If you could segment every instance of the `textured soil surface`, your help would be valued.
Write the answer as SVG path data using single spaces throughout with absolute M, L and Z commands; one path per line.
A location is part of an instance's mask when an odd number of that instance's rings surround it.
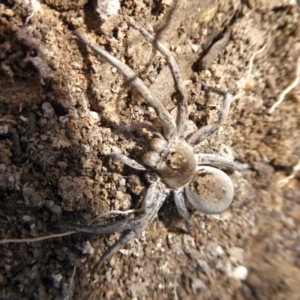
M 235 198 L 230 208 L 221 215 L 213 216 L 191 211 L 192 219 L 199 234 L 196 239 L 186 233 L 185 224 L 178 214 L 172 197 L 167 198 L 156 219 L 145 232 L 131 241 L 100 269 L 98 276 L 93 276 L 92 270 L 102 253 L 118 239 L 118 233 L 103 238 L 96 235 L 76 234 L 34 242 L 15 243 L 3 242 L 0 246 L 0 299 L 300 299 L 300 173 L 296 171 L 300 160 L 300 106 L 299 85 L 289 92 L 282 103 L 270 113 L 270 109 L 284 89 L 295 80 L 297 60 L 300 55 L 300 8 L 296 1 L 255 0 L 241 1 L 176 1 L 158 0 L 122 1 L 118 13 L 108 17 L 106 7 L 88 0 L 45 0 L 41 3 L 35 1 L 5 0 L 0 3 L 0 239 L 30 239 L 63 232 L 54 228 L 56 224 L 69 223 L 88 224 L 95 216 L 108 211 L 138 208 L 148 184 L 144 172 L 138 172 L 108 157 L 111 152 L 117 151 L 139 162 L 152 130 L 162 130 L 154 111 L 123 79 L 122 75 L 83 44 L 74 34 L 73 30 L 80 27 L 92 41 L 100 45 L 131 67 L 175 117 L 176 113 L 176 94 L 173 80 L 164 58 L 137 32 L 126 24 L 125 18 L 130 17 L 138 24 L 151 32 L 175 54 L 189 93 L 189 127 L 199 128 L 216 120 L 222 98 L 204 91 L 198 80 L 240 96 L 233 102 L 228 120 L 216 133 L 200 145 L 199 150 L 204 153 L 214 153 L 251 165 L 248 170 L 229 173 L 235 187 Z M 251 56 L 264 46 L 263 50 L 256 54 L 250 79 L 248 73 Z

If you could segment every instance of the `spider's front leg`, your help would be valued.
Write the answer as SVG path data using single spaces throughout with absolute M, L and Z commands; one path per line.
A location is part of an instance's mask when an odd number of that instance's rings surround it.
M 134 23 L 132 19 L 127 18 L 126 20 L 128 24 L 138 31 L 155 47 L 164 55 L 170 68 L 176 87 L 179 93 L 180 97 L 178 104 L 178 109 L 176 122 L 177 128 L 178 137 L 182 137 L 184 134 L 186 123 L 188 117 L 187 104 L 187 97 L 188 99 L 186 88 L 184 83 L 176 60 L 174 54 L 170 51 L 155 37 L 148 32 L 148 31 Z
M 94 50 L 98 54 L 113 66 L 125 77 L 126 82 L 136 89 L 141 95 L 147 103 L 155 109 L 157 115 L 163 126 L 164 130 L 165 137 L 168 139 L 173 138 L 176 134 L 176 125 L 171 115 L 163 105 L 159 99 L 147 88 L 139 77 L 135 73 L 131 68 L 109 53 L 102 48 L 95 44 L 91 42 L 81 30 L 75 30 L 74 32 L 83 42 Z

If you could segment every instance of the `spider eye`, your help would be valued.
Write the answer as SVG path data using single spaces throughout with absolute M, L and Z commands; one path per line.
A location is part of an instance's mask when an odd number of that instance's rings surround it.
M 209 214 L 217 214 L 221 213 L 227 209 L 231 203 L 233 199 L 234 195 L 234 187 L 232 182 L 230 178 L 227 174 L 220 170 L 212 167 L 204 166 L 199 169 L 197 173 L 189 185 L 185 187 L 185 191 L 187 198 L 192 205 L 198 210 L 204 213 Z

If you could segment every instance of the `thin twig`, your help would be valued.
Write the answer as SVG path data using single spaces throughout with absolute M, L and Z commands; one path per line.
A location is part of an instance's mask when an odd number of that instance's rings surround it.
M 241 96 L 243 92 L 242 89 L 244 89 L 247 83 L 250 79 L 252 75 L 253 66 L 254 60 L 256 56 L 264 51 L 266 47 L 266 43 L 263 47 L 256 51 L 252 53 L 249 63 L 247 76 L 243 83 L 243 86 L 239 89 L 241 89 L 241 91 L 233 97 L 232 102 L 237 99 Z
M 288 184 L 292 178 L 293 179 L 296 175 L 299 170 L 300 172 L 300 160 L 293 168 L 293 170 L 291 174 L 285 178 L 281 180 L 278 182 L 278 186 L 281 188 Z
M 10 123 L 14 125 L 17 125 L 17 122 L 15 120 L 4 118 L 0 118 L 0 122 L 2 123 L 2 122 L 6 123 Z
M 63 232 L 65 233 L 46 235 L 48 236 L 43 236 L 35 238 L 14 239 L 6 239 L 0 240 L 0 244 L 15 243 L 28 243 L 37 242 L 45 240 L 50 239 L 61 237 L 74 234 L 75 233 L 77 233 L 77 231 L 69 231 L 67 232 Z
M 254 60 L 256 56 L 264 51 L 266 47 L 266 43 L 263 47 L 253 53 L 251 56 L 249 64 L 249 68 L 247 76 L 245 82 L 245 86 L 250 79 L 252 74 Z
M 65 292 L 66 294 L 65 296 L 64 294 L 63 300 L 67 300 L 71 299 L 71 292 L 73 288 L 74 284 L 74 279 L 76 271 L 76 266 L 74 266 L 73 271 L 71 277 L 69 281 L 68 287 L 67 287 Z
M 300 81 L 300 55 L 297 61 L 296 73 L 296 77 L 294 81 L 285 89 L 283 90 L 278 99 L 274 104 L 269 111 L 270 114 L 273 113 L 273 112 L 277 106 L 279 106 L 283 101 L 285 97 L 291 90 L 297 86 Z

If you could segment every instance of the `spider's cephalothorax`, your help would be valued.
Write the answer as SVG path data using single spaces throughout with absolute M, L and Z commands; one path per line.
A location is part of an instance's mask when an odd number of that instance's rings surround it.
M 125 219 L 102 225 L 90 225 L 66 224 L 59 227 L 93 234 L 106 235 L 116 232 L 122 232 L 120 239 L 103 254 L 95 269 L 96 273 L 104 262 L 122 246 L 138 234 L 142 233 L 153 220 L 168 194 L 172 192 L 175 203 L 179 213 L 185 220 L 188 231 L 192 234 L 194 233 L 193 225 L 184 201 L 188 201 L 198 210 L 207 214 L 218 214 L 227 209 L 234 197 L 234 186 L 229 176 L 220 169 L 242 170 L 246 169 L 248 165 L 238 163 L 218 155 L 199 153 L 195 151 L 197 145 L 211 135 L 226 121 L 233 98 L 231 94 L 211 87 L 202 82 L 203 87 L 224 97 L 217 121 L 205 126 L 186 136 L 186 124 L 188 119 L 187 110 L 187 93 L 176 60 L 171 52 L 145 29 L 139 27 L 130 20 L 126 20 L 130 26 L 137 30 L 165 56 L 169 66 L 179 94 L 178 109 L 176 121 L 162 104 L 160 100 L 151 92 L 137 76 L 132 69 L 100 47 L 92 43 L 79 29 L 74 33 L 87 45 L 124 75 L 126 81 L 141 94 L 148 105 L 153 107 L 163 127 L 163 134 L 154 132 L 148 148 L 142 157 L 143 165 L 119 153 L 111 153 L 112 157 L 121 161 L 132 168 L 142 171 L 156 173 L 157 180 L 151 181 L 143 200 L 143 206 L 138 210 L 119 213 L 121 215 L 126 215 Z
M 190 145 L 183 141 L 171 140 L 168 143 L 166 140 L 159 138 L 154 138 L 150 140 L 149 147 L 149 151 L 145 152 L 143 156 L 143 162 L 147 165 L 155 169 L 163 182 L 171 189 L 177 189 L 182 187 L 189 183 L 195 173 L 197 164 L 193 153 L 193 149 Z

